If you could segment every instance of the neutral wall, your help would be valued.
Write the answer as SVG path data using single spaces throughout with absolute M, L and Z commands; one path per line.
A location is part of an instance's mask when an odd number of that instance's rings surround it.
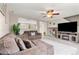
M 62 19 L 54 19 L 48 23 L 48 27 L 58 27 L 58 24 L 61 23 L 70 22 L 65 19 L 61 18 Z M 50 24 L 50 22 L 51 22 L 51 23 Z
M 26 23 L 33 24 L 37 24 L 37 21 L 35 20 L 26 19 L 21 17 L 18 18 L 18 23 Z
M 35 25 L 37 26 L 33 28 L 35 29 L 31 29 L 33 30 L 36 30 L 41 33 L 44 34 L 44 32 L 47 33 L 47 23 L 42 21 L 36 20 L 30 19 L 32 20 L 28 19 L 26 19 L 21 17 L 19 18 L 18 19 L 18 23 L 24 24 L 22 25 L 26 28 L 20 30 L 22 31 L 19 33 L 23 33 L 25 30 L 30 30 L 30 29 L 28 29 L 28 24 L 32 24 L 32 26 Z
M 41 32 L 44 37 L 44 32 L 46 36 L 47 34 L 47 23 L 45 22 L 40 21 L 39 24 L 40 22 L 39 26 L 40 26 L 39 28 L 40 34 Z
M 4 17 L 0 11 L 0 38 L 7 34 L 8 32 L 9 34 L 9 10 L 7 8 L 7 4 L 6 6 L 1 6 L 7 9 L 5 11 L 4 13 L 5 13 Z M 3 8 L 2 10 L 0 5 L 0 10 L 4 11 L 3 10 Z
M 66 17 L 65 19 L 69 21 L 77 21 L 78 23 L 77 29 L 79 33 L 79 15 L 75 15 L 75 16 Z
M 48 32 L 47 33 L 48 35 L 52 35 L 50 28 L 51 27 L 56 27 L 57 28 L 59 23 L 61 23 L 70 22 L 65 19 L 61 18 L 57 19 L 59 18 L 55 19 L 51 20 L 53 21 L 48 22 L 48 26 L 47 30 Z
M 5 29 L 6 25 L 5 22 L 5 18 L 0 12 L 0 38 L 5 35 L 7 31 Z
M 3 11 L 3 13 L 5 13 L 5 15 L 4 16 L 0 13 L 0 38 L 7 34 L 11 32 L 11 29 L 13 24 L 17 23 L 17 20 L 18 20 L 18 16 L 15 15 L 13 12 L 10 11 L 8 7 L 7 4 L 4 7 L 3 4 L 0 5 L 0 10 Z M 4 10 L 4 11 L 3 10 Z
M 75 16 L 66 17 L 65 19 L 69 21 L 77 21 L 78 23 L 78 27 L 79 25 L 79 15 L 75 15 Z
M 28 19 L 20 17 L 18 19 L 18 23 L 20 23 L 20 27 L 21 31 L 20 29 L 20 34 L 23 34 L 24 31 L 33 30 L 37 30 L 38 24 L 37 26 L 37 21 L 36 20 Z
M 11 31 L 13 24 L 15 24 L 19 21 L 18 20 L 19 17 L 12 12 L 10 12 L 9 15 L 10 15 L 9 20 L 10 18 L 9 22 L 10 20 L 10 33 Z

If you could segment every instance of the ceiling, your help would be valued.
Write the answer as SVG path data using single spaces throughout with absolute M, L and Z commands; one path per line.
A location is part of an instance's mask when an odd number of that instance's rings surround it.
M 41 14 L 40 15 L 40 11 L 45 11 L 49 9 L 54 9 L 55 11 L 60 13 L 60 15 L 58 16 L 54 16 L 54 18 L 65 17 L 73 16 L 74 15 L 78 15 L 79 13 L 79 4 L 77 3 L 9 3 L 8 6 L 16 15 L 24 17 L 30 19 L 40 20 L 41 18 L 41 20 L 44 19 L 49 19 L 47 18 L 43 18 Z

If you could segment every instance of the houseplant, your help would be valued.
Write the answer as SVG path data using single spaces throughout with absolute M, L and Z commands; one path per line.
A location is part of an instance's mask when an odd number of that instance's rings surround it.
M 14 33 L 14 34 L 19 35 L 20 29 L 20 23 L 15 24 L 13 25 L 13 29 L 12 29 Z

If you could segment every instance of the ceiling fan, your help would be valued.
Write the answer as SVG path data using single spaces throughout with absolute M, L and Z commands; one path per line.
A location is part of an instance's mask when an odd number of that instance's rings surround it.
M 41 15 L 42 13 L 43 17 L 47 17 L 51 18 L 55 15 L 59 15 L 59 13 L 53 12 L 55 11 L 51 9 L 47 11 L 41 11 Z

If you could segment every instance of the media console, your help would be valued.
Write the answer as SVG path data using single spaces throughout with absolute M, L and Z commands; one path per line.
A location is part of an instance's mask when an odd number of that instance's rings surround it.
M 65 32 L 59 31 L 58 34 L 58 38 L 65 40 L 76 42 L 78 43 L 79 41 L 79 34 L 76 32 L 72 33 L 74 32 Z

